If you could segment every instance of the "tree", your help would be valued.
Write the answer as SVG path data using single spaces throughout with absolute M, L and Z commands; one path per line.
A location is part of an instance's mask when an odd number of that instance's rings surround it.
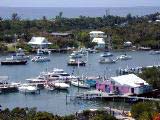
M 13 21 L 20 20 L 20 18 L 17 13 L 13 13 L 11 17 L 11 18 Z

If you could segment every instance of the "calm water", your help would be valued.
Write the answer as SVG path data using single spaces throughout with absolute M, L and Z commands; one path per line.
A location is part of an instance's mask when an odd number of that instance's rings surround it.
M 92 75 L 96 76 L 100 75 L 115 76 L 115 73 L 116 69 L 120 68 L 131 67 L 142 66 L 158 64 L 160 59 L 160 55 L 151 55 L 150 56 L 148 52 L 139 52 L 135 51 L 133 52 L 127 52 L 127 54 L 132 56 L 133 58 L 132 60 L 124 61 L 119 61 L 115 64 L 99 64 L 98 62 L 101 53 L 94 54 L 90 54 L 89 57 L 88 61 L 89 61 L 86 67 L 81 67 L 77 71 L 77 68 L 73 69 L 73 67 L 69 67 L 67 66 L 68 54 L 60 54 L 56 53 L 51 55 L 51 61 L 47 63 L 34 63 L 29 61 L 28 65 L 22 66 L 0 66 L 0 75 L 5 75 L 9 76 L 10 80 L 10 81 L 14 81 L 16 82 L 18 81 L 25 82 L 25 79 L 37 76 L 39 73 L 48 69 L 50 70 L 56 67 L 57 68 L 61 68 L 68 72 L 68 73 L 72 73 L 74 71 L 74 74 L 78 74 L 79 70 L 80 75 L 82 74 L 92 76 Z M 70 101 L 68 98 L 68 104 L 66 104 L 66 94 L 75 95 L 73 94 L 77 93 L 78 89 L 72 86 L 69 90 L 68 92 L 62 91 L 57 91 L 49 92 L 41 89 L 41 93 L 37 95 L 26 95 L 18 93 L 2 94 L 0 96 L 0 103 L 3 107 L 7 107 L 11 108 L 19 106 L 20 107 L 37 107 L 38 109 L 39 110 L 53 112 L 51 113 L 63 115 L 75 112 L 81 110 L 89 108 L 98 108 L 111 105 L 113 106 L 120 107 L 123 105 L 127 107 L 128 107 L 128 104 L 120 103 L 105 102 L 99 101 Z M 124 52 L 115 52 L 112 54 L 114 54 L 113 58 L 114 58 Z M 7 56 L 0 56 L 0 59 L 3 59 Z M 82 88 L 80 91 L 84 91 Z
M 96 16 L 102 16 L 106 14 L 106 10 L 110 10 L 108 11 L 110 15 L 125 16 L 129 13 L 130 13 L 134 16 L 142 16 L 148 14 L 154 13 L 156 12 L 160 12 L 160 7 L 108 7 L 110 8 L 106 7 L 74 7 L 69 8 L 53 7 L 30 7 L 26 8 L 20 7 L 0 7 L 0 17 L 6 18 L 10 18 L 13 12 L 14 13 L 18 13 L 19 16 L 24 19 L 38 19 L 43 17 L 41 16 L 45 16 L 48 18 L 55 18 L 62 10 L 64 18 L 65 17 L 79 17 L 80 15 L 87 16 L 95 17 Z

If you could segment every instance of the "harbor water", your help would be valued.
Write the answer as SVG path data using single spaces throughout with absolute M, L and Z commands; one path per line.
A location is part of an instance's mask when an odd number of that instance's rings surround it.
M 49 56 L 51 60 L 50 62 L 39 63 L 35 63 L 30 61 L 29 60 L 27 65 L 11 66 L 0 66 L 0 76 L 9 76 L 9 82 L 22 82 L 22 83 L 26 82 L 26 79 L 38 76 L 41 72 L 49 70 L 51 70 L 54 68 L 60 68 L 71 74 L 77 75 L 90 76 L 105 76 L 107 77 L 116 76 L 116 70 L 122 68 L 144 66 L 155 65 L 159 64 L 160 56 L 160 55 L 150 55 L 148 51 L 132 51 L 128 52 L 112 52 L 113 54 L 113 59 L 116 59 L 116 57 L 122 54 L 126 54 L 133 57 L 132 58 L 131 60 L 127 60 L 125 61 L 119 60 L 114 64 L 99 64 L 99 60 L 102 53 L 90 54 L 89 54 L 88 58 L 88 62 L 85 67 L 79 67 L 79 70 L 77 67 L 73 67 L 67 66 L 67 62 L 69 58 L 69 54 L 57 53 L 53 53 Z M 36 107 L 38 110 L 51 112 L 55 114 L 64 115 L 76 112 L 82 110 L 92 108 L 99 108 L 107 106 L 118 107 L 124 107 L 129 108 L 129 104 L 127 103 L 116 102 L 96 101 L 75 100 L 71 97 L 66 98 L 66 94 L 68 96 L 72 96 L 76 95 L 78 91 L 80 92 L 87 91 L 84 89 L 79 89 L 75 87 L 71 86 L 68 91 L 61 91 L 57 90 L 53 91 L 42 90 L 41 89 L 40 94 L 29 94 L 25 95 L 18 92 L 16 93 L 0 94 L 0 103 L 2 107 L 3 108 L 26 107 Z M 1 60 L 4 59 L 10 55 L 1 55 L 0 58 Z

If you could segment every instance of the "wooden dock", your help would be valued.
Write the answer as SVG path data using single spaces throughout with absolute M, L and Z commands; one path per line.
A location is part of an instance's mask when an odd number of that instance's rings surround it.
M 88 100 L 97 99 L 102 99 L 109 100 L 113 101 L 122 100 L 125 102 L 129 102 L 130 100 L 130 102 L 143 101 L 160 101 L 160 99 L 158 98 L 152 98 L 142 97 L 134 96 L 122 95 L 118 95 L 110 94 L 103 92 L 95 90 L 91 91 L 90 91 L 83 93 L 77 95 L 77 98 Z

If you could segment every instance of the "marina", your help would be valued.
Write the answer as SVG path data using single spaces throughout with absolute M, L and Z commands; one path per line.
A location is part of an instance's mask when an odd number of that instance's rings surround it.
M 135 68 L 139 66 L 145 66 L 158 65 L 159 63 L 159 56 L 158 54 L 151 57 L 149 56 L 151 56 L 148 51 L 130 51 L 126 54 L 133 57 L 131 58 L 134 58 L 128 61 L 119 61 L 119 60 L 114 64 L 104 64 L 102 65 L 98 62 L 102 53 L 89 54 L 88 58 L 88 62 L 87 62 L 85 67 L 76 67 L 67 66 L 68 57 L 71 53 L 51 53 L 50 57 L 52 61 L 41 63 L 41 62 L 36 64 L 30 61 L 24 66 L 1 66 L 0 73 L 1 76 L 6 76 L 10 77 L 9 82 L 22 83 L 27 83 L 31 85 L 37 85 L 34 81 L 34 79 L 32 83 L 25 79 L 34 78 L 44 71 L 45 72 L 49 71 L 53 71 L 53 68 L 57 68 L 65 70 L 65 72 L 73 76 L 92 76 L 99 77 L 99 75 L 102 79 L 104 77 L 108 78 L 112 76 L 116 76 L 116 70 L 120 68 Z M 86 91 L 86 89 L 76 87 L 71 85 L 67 90 L 63 90 L 51 88 L 44 89 L 40 90 L 40 94 L 19 94 L 18 91 L 10 93 L 1 94 L 0 97 L 0 102 L 3 107 L 7 107 L 12 108 L 16 106 L 23 107 L 37 107 L 38 110 L 44 110 L 55 113 L 56 114 L 62 114 L 60 115 L 68 114 L 72 113 L 76 111 L 83 110 L 90 108 L 95 108 L 103 106 L 109 106 L 107 105 L 115 106 L 118 108 L 123 105 L 126 109 L 130 109 L 129 104 L 131 103 L 119 102 L 113 102 L 113 95 L 110 101 L 93 100 L 89 101 L 82 100 L 75 102 L 74 100 L 75 96 L 77 93 L 81 93 Z M 122 52 L 112 52 L 114 56 L 111 58 L 115 59 L 116 57 L 126 53 Z M 40 83 L 39 84 L 39 85 L 43 85 L 46 81 L 42 79 L 38 79 Z M 2 60 L 8 56 L 1 56 Z M 68 96 L 67 105 L 66 102 L 66 94 Z M 9 98 L 4 101 L 2 100 L 6 98 L 6 97 Z M 116 99 L 119 96 L 114 96 L 116 101 Z M 88 89 L 91 90 L 95 88 L 93 88 Z M 14 102 L 13 100 L 17 101 L 19 102 Z M 59 109 L 54 109 L 54 108 L 58 108 Z M 33 56 L 35 55 L 31 55 L 31 57 Z M 61 104 L 61 106 L 58 105 Z

